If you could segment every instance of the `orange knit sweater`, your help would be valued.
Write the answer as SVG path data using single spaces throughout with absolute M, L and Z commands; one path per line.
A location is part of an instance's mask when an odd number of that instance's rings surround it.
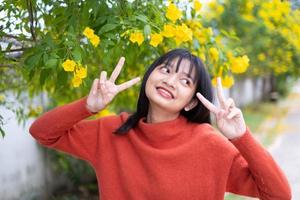
M 128 113 L 122 111 L 121 115 L 104 117 L 96 120 L 83 120 L 92 115 L 85 107 L 86 97 L 54 109 L 44 114 L 35 121 L 30 128 L 30 133 L 42 145 L 59 150 L 88 161 L 96 172 L 99 189 L 100 200 L 219 200 L 224 199 L 224 193 L 228 192 L 255 197 L 265 200 L 291 200 L 291 192 L 286 177 L 267 151 L 253 138 L 248 127 L 244 135 L 235 140 L 229 140 L 214 130 L 212 126 L 208 124 L 189 123 L 183 116 L 171 121 L 151 124 L 144 122 L 144 118 L 140 120 L 137 127 L 133 129 L 126 135 L 120 136 L 111 133 L 128 118 Z

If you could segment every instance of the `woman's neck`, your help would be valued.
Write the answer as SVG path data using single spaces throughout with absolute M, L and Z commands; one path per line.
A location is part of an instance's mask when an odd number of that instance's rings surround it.
M 148 112 L 146 120 L 147 120 L 147 123 L 157 123 L 161 122 L 170 121 L 175 119 L 178 118 L 178 117 L 180 113 L 171 113 L 160 108 L 156 108 L 152 106 L 149 106 Z

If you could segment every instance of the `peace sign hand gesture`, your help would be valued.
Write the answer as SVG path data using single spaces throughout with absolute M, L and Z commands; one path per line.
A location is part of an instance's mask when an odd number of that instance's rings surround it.
M 213 113 L 215 114 L 216 118 L 216 122 L 219 129 L 222 133 L 223 135 L 229 139 L 232 139 L 237 138 L 241 136 L 245 133 L 246 129 L 246 125 L 241 111 L 239 108 L 235 107 L 235 104 L 232 98 L 225 99 L 224 94 L 223 96 L 223 91 L 220 77 L 218 77 L 217 80 L 217 93 L 218 99 L 220 103 L 220 108 L 219 108 L 214 105 L 198 92 L 196 95 L 205 107 Z
M 119 85 L 116 85 L 115 82 L 122 68 L 125 61 L 125 57 L 121 57 L 117 65 L 113 71 L 110 78 L 107 81 L 107 73 L 106 71 L 102 71 L 100 75 L 100 79 L 95 79 L 89 94 L 87 98 L 87 104 L 86 106 L 88 110 L 94 113 L 95 113 L 105 108 L 113 99 L 118 93 L 130 87 L 140 81 L 140 78 L 138 77 L 123 83 Z

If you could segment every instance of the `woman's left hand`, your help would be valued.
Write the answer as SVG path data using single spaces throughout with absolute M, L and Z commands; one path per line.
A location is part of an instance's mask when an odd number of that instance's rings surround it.
M 203 96 L 198 92 L 196 95 L 205 107 L 213 113 L 215 114 L 216 118 L 216 122 L 219 129 L 222 133 L 223 135 L 229 139 L 234 139 L 240 137 L 245 133 L 246 129 L 246 125 L 244 120 L 243 115 L 240 109 L 236 107 L 234 102 L 232 98 L 225 99 L 223 92 L 222 86 L 221 79 L 219 76 L 217 79 L 217 92 L 218 100 L 220 103 L 220 108 L 217 107 L 209 101 Z

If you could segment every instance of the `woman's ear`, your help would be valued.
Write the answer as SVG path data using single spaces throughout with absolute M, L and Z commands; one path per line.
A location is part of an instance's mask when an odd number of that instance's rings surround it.
M 192 109 L 198 104 L 198 100 L 194 98 L 190 101 L 190 103 L 185 106 L 184 109 L 186 111 L 188 111 Z

